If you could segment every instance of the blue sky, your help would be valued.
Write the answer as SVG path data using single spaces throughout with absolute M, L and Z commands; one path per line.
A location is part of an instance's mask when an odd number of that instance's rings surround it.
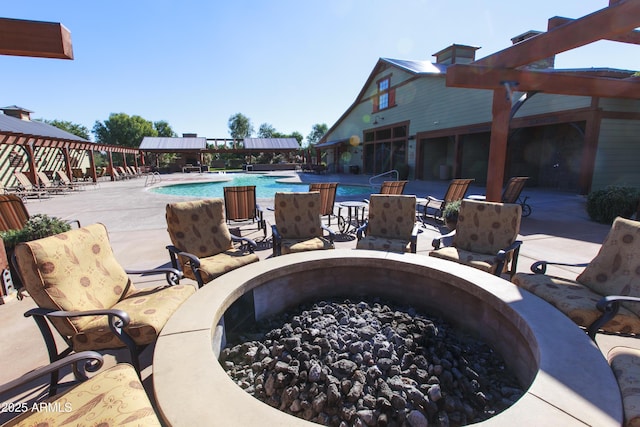
M 454 43 L 478 46 L 477 59 L 508 47 L 511 38 L 530 30 L 546 30 L 548 17 L 557 16 L 578 18 L 608 6 L 608 0 L 535 1 L 471 0 L 449 1 L 413 0 L 386 1 L 332 0 L 319 1 L 283 0 L 260 1 L 240 0 L 219 2 L 200 0 L 113 0 L 107 1 L 33 0 L 22 2 L 2 2 L 1 17 L 60 22 L 71 31 L 75 59 L 71 61 L 52 59 L 0 56 L 1 79 L 0 104 L 15 105 L 34 111 L 33 118 L 68 120 L 91 129 L 96 121 L 105 121 L 112 112 L 139 115 L 150 121 L 166 120 L 178 134 L 193 133 L 210 138 L 228 138 L 228 118 L 238 112 L 250 117 L 256 131 L 262 123 L 269 123 L 282 133 L 297 131 L 306 137 L 315 123 L 333 124 L 352 103 L 380 57 L 434 61 L 432 54 Z M 556 68 L 607 67 L 640 70 L 640 56 L 635 46 L 609 42 L 600 42 L 556 56 Z

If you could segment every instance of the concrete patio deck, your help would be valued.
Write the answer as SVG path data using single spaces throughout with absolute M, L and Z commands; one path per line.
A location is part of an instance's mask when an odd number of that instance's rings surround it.
M 116 257 L 126 269 L 151 268 L 166 265 L 169 259 L 165 246 L 170 243 L 164 217 L 166 204 L 190 198 L 157 194 L 146 190 L 144 177 L 130 180 L 111 182 L 102 181 L 96 186 L 89 186 L 84 190 L 40 200 L 28 200 L 27 207 L 30 214 L 42 213 L 67 219 L 77 219 L 84 225 L 99 222 L 106 225 Z M 594 257 L 608 231 L 610 226 L 590 222 L 585 209 L 585 198 L 576 194 L 524 188 L 523 195 L 528 196 L 533 212 L 531 216 L 522 220 L 520 234 L 523 241 L 517 271 L 528 271 L 533 262 L 542 259 L 571 262 L 586 262 Z M 24 318 L 22 313 L 35 306 L 28 297 L 21 301 L 10 301 L 0 307 L 0 325 L 2 337 L 0 356 L 4 362 L 0 371 L 0 383 L 4 383 L 48 362 L 45 345 L 33 320 Z M 430 195 L 443 196 L 449 181 L 410 181 L 405 188 L 405 194 L 415 194 L 419 197 Z M 362 175 L 334 175 L 292 174 L 290 179 L 301 179 L 305 182 L 324 181 L 338 181 L 342 183 L 367 185 L 369 177 Z M 417 253 L 426 256 L 431 249 L 431 240 L 442 231 L 433 223 L 425 227 L 418 238 Z M 189 173 L 162 176 L 164 185 L 189 181 L 219 179 L 221 175 Z M 152 371 L 150 367 L 153 345 L 143 351 L 143 378 L 146 389 L 151 393 Z M 598 336 L 598 344 L 605 355 L 612 346 L 619 344 L 619 337 Z M 162 282 L 162 276 L 154 277 L 132 277 L 136 286 L 149 286 Z M 579 270 L 555 267 L 550 273 L 574 279 Z M 252 225 L 242 227 L 243 236 L 259 239 L 263 234 Z M 106 366 L 114 364 L 117 358 L 127 361 L 126 352 L 116 351 L 106 356 Z M 341 238 L 336 243 L 336 248 L 349 249 L 355 248 L 355 238 Z M 259 246 L 257 253 L 262 260 L 272 255 L 271 247 L 264 244 Z M 472 186 L 467 194 L 483 194 L 483 187 Z M 273 211 L 265 210 L 267 225 L 273 223 Z M 258 200 L 267 206 L 271 200 Z

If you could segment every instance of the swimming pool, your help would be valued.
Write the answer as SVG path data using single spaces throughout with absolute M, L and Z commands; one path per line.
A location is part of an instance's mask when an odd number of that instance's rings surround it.
M 290 183 L 276 182 L 284 177 L 237 173 L 238 174 L 229 174 L 228 177 L 233 177 L 232 181 L 214 182 L 206 182 L 175 184 L 153 188 L 149 191 L 160 194 L 179 196 L 202 197 L 224 197 L 223 192 L 223 187 L 228 186 L 235 186 L 256 185 L 256 198 L 273 198 L 276 192 L 295 192 L 308 191 L 309 183 Z M 371 188 L 366 186 L 346 185 L 338 185 L 336 196 L 362 196 L 371 194 Z

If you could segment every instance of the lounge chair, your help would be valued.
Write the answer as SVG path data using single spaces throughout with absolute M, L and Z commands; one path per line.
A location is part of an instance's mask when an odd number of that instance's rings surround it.
M 447 234 L 436 237 L 432 242 L 434 249 L 428 255 L 474 267 L 497 276 L 507 273 L 511 277 L 515 274 L 521 242 L 517 239 L 520 227 L 521 213 L 521 206 L 517 204 L 508 204 L 469 200 L 462 200 L 459 213 L 456 229 Z M 447 242 L 452 237 L 452 246 L 442 247 L 443 242 Z
M 69 189 L 64 186 L 60 186 L 53 183 L 44 172 L 38 170 L 37 174 L 39 179 L 41 183 L 41 188 L 50 193 L 55 194 L 67 194 Z
M 231 221 L 240 222 L 252 221 L 252 223 L 258 222 L 258 230 L 262 229 L 266 238 L 266 223 L 263 216 L 263 211 L 256 201 L 256 186 L 228 186 L 223 188 L 225 212 L 226 222 L 230 223 Z
M 368 219 L 356 232 L 357 240 L 356 249 L 368 249 L 402 253 L 407 252 L 416 253 L 417 247 L 417 237 L 419 230 L 415 223 L 416 197 L 411 195 L 372 194 L 370 198 Z
M 319 192 L 277 192 L 274 197 L 275 213 L 274 211 L 275 225 L 272 225 L 273 247 L 273 256 L 307 251 L 333 249 L 335 233 L 321 223 L 321 197 Z M 325 238 L 323 231 L 328 234 Z
M 320 214 L 323 216 L 327 216 L 327 221 L 328 226 L 331 226 L 331 216 L 338 218 L 334 213 L 334 208 L 338 183 L 336 182 L 331 182 L 327 183 L 311 183 L 309 186 L 309 192 L 317 191 L 320 193 L 321 201 L 321 207 Z
M 18 193 L 24 198 L 38 198 L 50 196 L 48 192 L 39 188 L 34 185 L 31 181 L 23 172 L 15 171 L 14 175 L 19 184 L 18 189 Z
M 101 371 L 89 378 L 87 373 L 97 372 L 103 365 L 103 357 L 99 354 L 90 350 L 71 355 L 45 366 L 34 370 L 6 384 L 0 386 L 0 394 L 3 402 L 13 402 L 11 406 L 18 409 L 16 416 L 5 423 L 2 427 L 25 426 L 102 425 L 127 425 L 162 426 L 140 380 L 131 365 L 121 363 Z M 60 371 L 70 366 L 77 375 L 77 380 L 68 385 L 73 386 L 60 394 L 56 395 L 56 387 L 49 389 L 49 399 L 32 401 L 14 401 L 14 398 L 27 388 L 38 384 L 37 380 L 48 375 L 58 376 Z
M 417 199 L 417 204 L 423 207 L 423 221 L 425 221 L 428 214 L 429 209 L 433 210 L 432 214 L 434 219 L 444 220 L 443 213 L 446 204 L 455 201 L 463 199 L 470 185 L 475 179 L 453 179 L 450 183 L 446 192 L 442 199 L 429 195 L 425 198 L 421 198 Z
M 127 271 L 123 269 L 113 254 L 106 228 L 101 224 L 94 224 L 57 235 L 19 244 L 15 248 L 14 261 L 23 284 L 32 299 L 38 307 L 27 311 L 24 316 L 34 318 L 44 338 L 51 363 L 72 352 L 90 350 L 97 351 L 127 347 L 131 356 L 131 364 L 140 372 L 139 352 L 141 348 L 154 342 L 167 321 L 178 307 L 195 292 L 194 286 L 177 284 L 182 275 L 177 269 L 165 268 L 142 271 Z M 136 289 L 127 274 L 165 274 L 169 285 Z M 51 327 L 58 331 L 69 348 L 59 351 Z
M 61 183 L 68 188 L 75 190 L 79 189 L 83 189 L 87 185 L 95 185 L 95 183 L 91 181 L 85 182 L 87 181 L 72 181 L 63 170 L 57 170 L 56 173 Z
M 513 283 L 547 301 L 566 315 L 578 325 L 587 328 L 590 337 L 594 339 L 599 329 L 611 333 L 640 334 L 640 267 L 640 222 L 619 217 L 614 220 L 611 228 L 595 258 L 588 263 L 568 263 L 544 261 L 538 261 L 531 266 L 532 273 L 516 273 L 512 279 Z M 548 266 L 576 267 L 585 268 L 574 280 L 546 274 Z
M 257 245 L 253 240 L 231 234 L 226 224 L 224 214 L 224 202 L 222 198 L 215 198 L 202 200 L 172 203 L 166 206 L 166 216 L 167 228 L 172 244 L 167 247 L 173 267 L 182 270 L 185 276 L 197 282 L 199 287 L 230 271 L 251 263 L 259 261 L 258 256 L 253 252 Z M 240 244 L 239 248 L 234 247 L 234 243 Z

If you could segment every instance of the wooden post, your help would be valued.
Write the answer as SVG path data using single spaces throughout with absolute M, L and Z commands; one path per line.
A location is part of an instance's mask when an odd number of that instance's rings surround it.
M 93 182 L 97 184 L 98 180 L 97 173 L 95 163 L 94 154 L 93 150 L 88 150 L 90 165 L 90 174 Z
M 110 179 L 111 181 L 115 181 L 114 171 L 113 160 L 112 152 L 110 151 L 108 151 L 108 161 L 109 165 Z
M 39 184 L 39 180 L 37 174 L 37 165 L 35 159 L 35 152 L 33 146 L 33 141 L 34 140 L 30 141 L 24 146 L 27 152 L 29 168 L 30 169 L 26 172 L 30 179 L 32 183 L 37 186 Z
M 500 202 L 503 183 L 504 181 L 504 173 L 506 161 L 507 145 L 510 117 L 511 102 L 506 90 L 494 90 L 493 98 L 491 136 L 488 163 L 486 198 L 487 201 Z

